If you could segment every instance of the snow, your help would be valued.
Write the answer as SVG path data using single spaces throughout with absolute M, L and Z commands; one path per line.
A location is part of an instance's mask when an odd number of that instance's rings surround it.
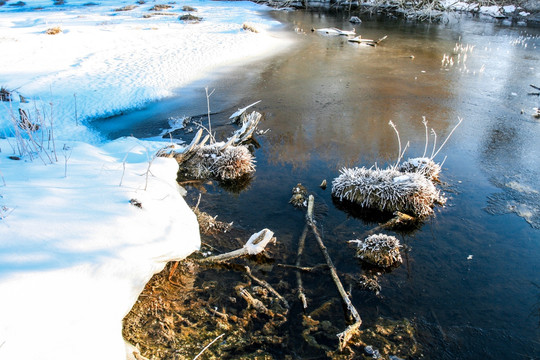
M 125 137 L 106 143 L 88 126 L 92 118 L 107 116 L 173 95 L 176 90 L 225 66 L 245 64 L 287 47 L 290 40 L 279 37 L 274 30 L 278 24 L 264 15 L 268 8 L 246 2 L 185 1 L 166 10 L 176 15 L 143 17 L 155 3 L 150 2 L 131 11 L 113 11 L 128 4 L 122 1 L 102 0 L 96 6 L 83 6 L 88 0 L 70 0 L 63 6 L 54 6 L 48 1 L 28 1 L 24 7 L 0 6 L 0 48 L 2 55 L 0 86 L 13 92 L 13 102 L 0 102 L 0 360 L 126 359 L 126 347 L 121 335 L 123 319 L 152 275 L 162 270 L 168 261 L 182 259 L 200 247 L 197 219 L 185 202 L 176 180 L 178 165 L 174 159 L 153 157 L 166 143 Z M 37 142 L 44 146 L 43 151 L 20 154 L 14 124 L 18 119 L 18 107 L 27 110 L 33 122 L 43 119 Z M 178 20 L 183 5 L 191 5 L 204 20 L 198 23 L 185 23 Z M 259 33 L 241 30 L 245 21 L 256 25 Z M 56 35 L 47 35 L 44 31 L 57 25 L 63 31 Z M 50 130 L 54 130 L 54 143 L 47 141 Z M 20 102 L 19 94 L 28 99 L 27 103 Z
M 251 61 L 286 47 L 290 41 L 271 32 L 278 22 L 260 16 L 269 8 L 247 2 L 187 1 L 173 5 L 171 9 L 159 12 L 174 12 L 175 16 L 157 15 L 147 18 L 143 17 L 156 2 L 148 2 L 130 11 L 113 11 L 127 4 L 121 1 L 101 0 L 97 6 L 83 6 L 87 0 L 70 0 L 68 6 L 54 7 L 51 1 L 33 1 L 31 7 L 44 6 L 44 11 L 21 11 L 19 7 L 0 6 L 0 46 L 2 50 L 2 64 L 9 64 L 0 68 L 1 86 L 38 102 L 37 108 L 49 110 L 49 103 L 53 104 L 58 136 L 93 141 L 95 137 L 88 128 L 74 125 L 82 119 L 110 116 L 127 109 L 140 107 L 149 101 L 158 100 L 173 95 L 175 90 L 227 65 Z M 198 10 L 194 14 L 204 19 L 198 23 L 179 22 L 178 17 L 187 13 L 181 10 L 186 4 Z M 10 125 L 6 110 L 0 114 L 0 134 L 6 132 Z M 255 25 L 260 33 L 242 30 L 243 23 L 248 21 Z M 46 35 L 45 30 L 58 26 L 63 31 L 56 35 Z M 32 111 L 36 106 L 31 102 L 22 106 Z

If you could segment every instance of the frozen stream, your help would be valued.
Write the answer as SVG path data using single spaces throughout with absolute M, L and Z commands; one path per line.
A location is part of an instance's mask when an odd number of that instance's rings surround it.
M 318 220 L 338 270 L 355 274 L 365 271 L 345 243 L 374 226 L 373 220 L 337 209 L 328 190 L 321 190 L 319 184 L 337 177 L 342 166 L 369 166 L 394 160 L 397 155 L 397 140 L 387 121 L 394 121 L 404 142 L 410 141 L 409 157 L 421 156 L 424 148 L 423 115 L 437 132 L 440 142 L 461 117 L 464 121 L 436 160 L 448 157 L 443 167 L 442 185 L 449 202 L 418 230 L 397 236 L 409 247 L 401 267 L 380 276 L 381 296 L 353 288 L 352 297 L 367 326 L 379 316 L 416 319 L 419 339 L 427 359 L 528 359 L 540 357 L 540 123 L 531 114 L 540 101 L 529 84 L 540 86 L 540 30 L 469 19 L 454 20 L 445 25 L 366 21 L 355 28 L 364 38 L 375 39 L 388 35 L 388 39 L 376 48 L 348 43 L 345 38 L 313 35 L 309 29 L 329 27 L 352 28 L 347 16 L 278 11 L 273 16 L 288 24 L 285 30 L 297 39 L 297 45 L 287 53 L 246 67 L 223 72 L 207 83 L 201 82 L 179 91 L 179 96 L 136 112 L 95 122 L 96 127 L 111 137 L 132 134 L 139 137 L 157 136 L 170 117 L 206 113 L 205 85 L 216 90 L 211 99 L 213 125 L 219 130 L 231 131 L 226 119 L 237 108 L 262 99 L 255 109 L 266 114 L 262 127 L 272 130 L 258 139 L 262 147 L 256 150 L 257 172 L 247 189 L 235 194 L 210 185 L 201 205 L 220 218 L 254 231 L 266 227 L 273 230 L 286 252 L 280 262 L 294 263 L 297 242 L 303 227 L 303 213 L 287 204 L 293 187 L 301 181 L 327 210 Z M 306 276 L 305 285 L 314 307 L 335 296 L 332 280 Z M 266 276 L 274 284 L 283 279 L 294 282 L 294 273 L 275 267 Z M 305 261 L 314 265 L 322 260 L 314 244 Z M 445 54 L 453 58 L 453 65 L 441 62 Z M 291 335 L 298 324 L 291 322 Z

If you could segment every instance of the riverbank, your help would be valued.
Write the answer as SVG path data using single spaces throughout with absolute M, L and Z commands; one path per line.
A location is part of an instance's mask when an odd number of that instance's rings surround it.
M 0 359 L 125 359 L 126 351 L 122 335 L 122 319 L 131 308 L 147 281 L 169 261 L 182 259 L 200 247 L 197 219 L 186 205 L 176 181 L 178 166 L 173 159 L 154 158 L 155 151 L 167 144 L 128 138 L 106 142 L 91 128 L 92 119 L 117 114 L 175 94 L 178 89 L 225 66 L 238 66 L 284 49 L 290 42 L 274 35 L 273 30 L 281 25 L 265 16 L 268 8 L 248 2 L 220 3 L 206 1 L 156 7 L 142 2 L 130 7 L 119 1 L 102 1 L 98 4 L 75 0 L 67 2 L 33 1 L 30 5 L 9 1 L 0 6 L 0 44 L 4 65 L 0 70 L 0 83 L 3 100 L 0 104 L 0 249 Z M 189 13 L 196 14 L 201 21 L 186 21 L 179 18 Z M 259 32 L 243 30 L 247 22 Z

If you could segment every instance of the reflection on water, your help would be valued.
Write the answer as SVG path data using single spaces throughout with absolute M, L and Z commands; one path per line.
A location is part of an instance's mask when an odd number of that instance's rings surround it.
M 323 190 L 318 186 L 324 178 L 330 183 L 342 166 L 369 166 L 395 160 L 398 152 L 395 135 L 387 121 L 392 120 L 400 131 L 402 142 L 410 141 L 409 157 L 423 154 L 425 133 L 421 120 L 424 115 L 438 134 L 439 144 L 462 116 L 464 121 L 436 160 L 448 156 L 443 169 L 442 184 L 449 199 L 446 207 L 437 209 L 436 215 L 412 233 L 396 234 L 407 249 L 402 267 L 378 277 L 383 291 L 378 295 L 351 287 L 353 301 L 368 327 L 379 317 L 415 319 L 426 359 L 540 358 L 537 287 L 540 282 L 540 233 L 537 228 L 540 202 L 540 123 L 530 116 L 533 107 L 538 107 L 538 97 L 528 96 L 530 83 L 540 85 L 540 42 L 538 30 L 460 19 L 444 25 L 365 21 L 356 27 L 356 33 L 371 39 L 389 36 L 379 47 L 361 47 L 338 37 L 319 36 L 308 31 L 313 27 L 353 28 L 346 15 L 302 12 L 278 12 L 274 15 L 288 24 L 287 32 L 298 41 L 287 53 L 223 75 L 213 86 L 217 89 L 212 100 L 213 120 L 227 132 L 226 117 L 240 107 L 262 99 L 255 109 L 265 114 L 261 127 L 272 130 L 258 139 L 262 147 L 256 150 L 257 170 L 246 191 L 229 193 L 221 188 L 208 188 L 200 207 L 224 220 L 254 231 L 267 227 L 273 230 L 284 251 L 277 256 L 276 262 L 293 264 L 296 258 L 296 246 L 304 224 L 304 213 L 287 204 L 293 187 L 299 182 L 305 185 L 325 211 L 318 221 L 331 256 L 340 272 L 358 274 L 371 272 L 354 258 L 354 251 L 345 244 L 373 227 L 379 219 L 341 210 L 333 204 L 329 189 Z M 307 274 L 303 282 L 312 309 L 337 296 L 330 278 Z M 204 114 L 205 97 L 202 85 L 200 98 L 175 108 L 176 115 Z M 308 237 L 305 258 L 307 265 L 315 265 L 323 261 L 313 239 Z M 264 273 L 270 282 L 292 281 L 293 272 L 275 267 Z M 290 319 L 291 345 L 294 349 L 295 330 L 301 329 L 300 319 Z M 453 50 L 457 44 L 474 46 L 465 59 Z M 154 108 L 152 123 L 166 123 L 166 113 Z M 157 126 L 148 126 L 140 135 L 148 136 L 159 133 Z M 115 129 L 115 134 L 138 133 L 124 123 L 125 129 Z M 445 53 L 455 58 L 452 67 L 441 62 Z M 331 322 L 342 329 L 342 314 L 337 314 Z

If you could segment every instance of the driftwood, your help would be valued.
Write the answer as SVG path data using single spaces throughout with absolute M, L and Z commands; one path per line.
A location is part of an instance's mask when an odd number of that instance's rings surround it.
M 255 105 L 261 102 L 263 100 L 259 100 L 259 101 L 253 103 L 243 108 L 239 109 L 229 117 L 232 123 L 238 123 L 240 119 L 241 121 L 241 117 L 245 112 L 246 110 Z
M 349 42 L 351 42 L 368 45 L 371 46 L 375 46 L 379 44 L 380 42 L 384 41 L 387 37 L 387 35 L 385 35 L 385 36 L 377 40 L 367 39 L 362 39 L 361 35 L 351 39 L 348 39 Z
M 274 236 L 273 238 L 274 233 L 268 229 L 264 229 L 259 232 L 254 234 L 253 234 L 243 247 L 239 249 L 226 253 L 218 255 L 212 256 L 199 260 L 201 263 L 208 262 L 219 262 L 233 259 L 241 256 L 248 255 L 254 255 L 258 254 L 263 251 L 268 243 L 275 240 Z
M 340 351 L 346 346 L 348 342 L 361 325 L 362 321 L 358 312 L 352 303 L 339 278 L 335 267 L 324 244 L 323 240 L 315 224 L 313 217 L 314 197 L 310 194 L 308 201 L 308 209 L 306 217 L 307 225 L 310 227 L 316 238 L 322 253 L 330 270 L 331 276 L 346 306 L 348 311 L 354 320 L 355 322 L 347 327 L 342 333 L 337 334 L 340 344 Z
M 231 143 L 235 145 L 239 145 L 247 143 L 251 140 L 254 133 L 259 123 L 262 118 L 261 114 L 255 111 L 247 115 L 245 114 L 242 115 L 242 127 L 236 131 L 233 135 L 233 137 L 228 140 L 228 143 Z
M 233 133 L 233 135 L 226 142 L 216 143 L 209 145 L 205 145 L 210 138 L 207 134 L 203 139 L 203 129 L 199 129 L 189 145 L 185 147 L 180 146 L 176 144 L 172 144 L 166 147 L 161 149 L 157 152 L 156 156 L 161 157 L 173 157 L 181 164 L 197 154 L 198 150 L 206 146 L 216 147 L 212 151 L 222 152 L 230 146 L 238 146 L 247 143 L 251 140 L 256 129 L 263 115 L 255 111 L 247 115 L 243 112 L 242 117 L 242 127 Z
M 328 35 L 347 36 L 352 35 L 350 36 L 354 36 L 356 33 L 354 28 L 350 31 L 338 29 L 338 28 L 333 27 L 331 28 L 318 28 L 320 29 L 312 28 L 311 31 L 313 32 L 322 33 Z

